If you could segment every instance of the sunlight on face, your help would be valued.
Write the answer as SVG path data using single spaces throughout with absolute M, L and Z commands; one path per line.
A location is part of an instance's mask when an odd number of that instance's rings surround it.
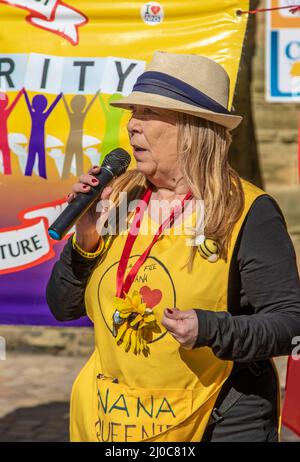
M 177 116 L 175 112 L 154 108 L 156 107 L 132 106 L 132 116 L 127 126 L 130 142 L 133 148 L 133 154 L 136 160 L 137 169 L 145 175 L 148 179 L 157 178 L 168 175 L 178 167 L 177 136 L 178 132 L 177 121 Z

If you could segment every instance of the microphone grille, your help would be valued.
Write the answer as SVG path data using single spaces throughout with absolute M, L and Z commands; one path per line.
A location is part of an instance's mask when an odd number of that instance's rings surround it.
M 116 148 L 108 154 L 106 156 L 102 164 L 102 167 L 107 167 L 112 171 L 115 176 L 118 176 L 124 173 L 127 169 L 131 161 L 131 158 L 128 152 L 122 148 Z

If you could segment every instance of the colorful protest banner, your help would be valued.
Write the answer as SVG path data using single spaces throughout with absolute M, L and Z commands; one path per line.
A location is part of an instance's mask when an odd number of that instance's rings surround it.
M 47 228 L 66 205 L 65 198 L 76 178 L 93 164 L 100 164 L 107 153 L 119 145 L 130 151 L 126 128 L 128 114 L 109 105 L 111 101 L 130 92 L 134 83 L 156 50 L 180 53 L 195 53 L 209 56 L 224 66 L 231 78 L 230 108 L 232 102 L 248 15 L 239 15 L 237 10 L 248 10 L 249 1 L 217 0 L 213 2 L 178 1 L 148 2 L 133 1 L 89 2 L 69 0 L 1 0 L 0 5 L 1 52 L 0 57 L 0 174 L 1 184 L 0 205 L 1 209 L 0 228 L 0 324 L 58 325 L 49 312 L 45 299 L 45 288 L 51 269 L 65 242 L 55 242 L 48 237 Z M 90 321 L 83 319 L 72 325 L 87 325 Z

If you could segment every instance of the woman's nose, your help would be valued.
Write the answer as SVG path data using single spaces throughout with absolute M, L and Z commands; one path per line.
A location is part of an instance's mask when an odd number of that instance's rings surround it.
M 141 120 L 132 116 L 127 125 L 127 129 L 129 133 L 130 134 L 137 133 L 141 133 L 142 131 L 142 125 Z

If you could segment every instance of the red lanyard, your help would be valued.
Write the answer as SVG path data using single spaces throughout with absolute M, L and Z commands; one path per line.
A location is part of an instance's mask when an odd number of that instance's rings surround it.
M 151 243 L 137 260 L 133 266 L 125 279 L 124 279 L 127 266 L 134 243 L 137 237 L 144 213 L 149 203 L 152 191 L 149 187 L 141 199 L 138 205 L 137 205 L 133 221 L 128 234 L 126 240 L 118 267 L 117 272 L 117 291 L 116 296 L 123 298 L 128 292 L 140 268 L 147 258 L 152 248 L 159 238 L 163 231 L 167 226 L 171 227 L 173 225 L 174 221 L 182 212 L 185 206 L 185 202 L 192 197 L 192 193 L 189 191 L 181 202 L 181 206 L 172 209 L 170 215 L 159 227 Z

